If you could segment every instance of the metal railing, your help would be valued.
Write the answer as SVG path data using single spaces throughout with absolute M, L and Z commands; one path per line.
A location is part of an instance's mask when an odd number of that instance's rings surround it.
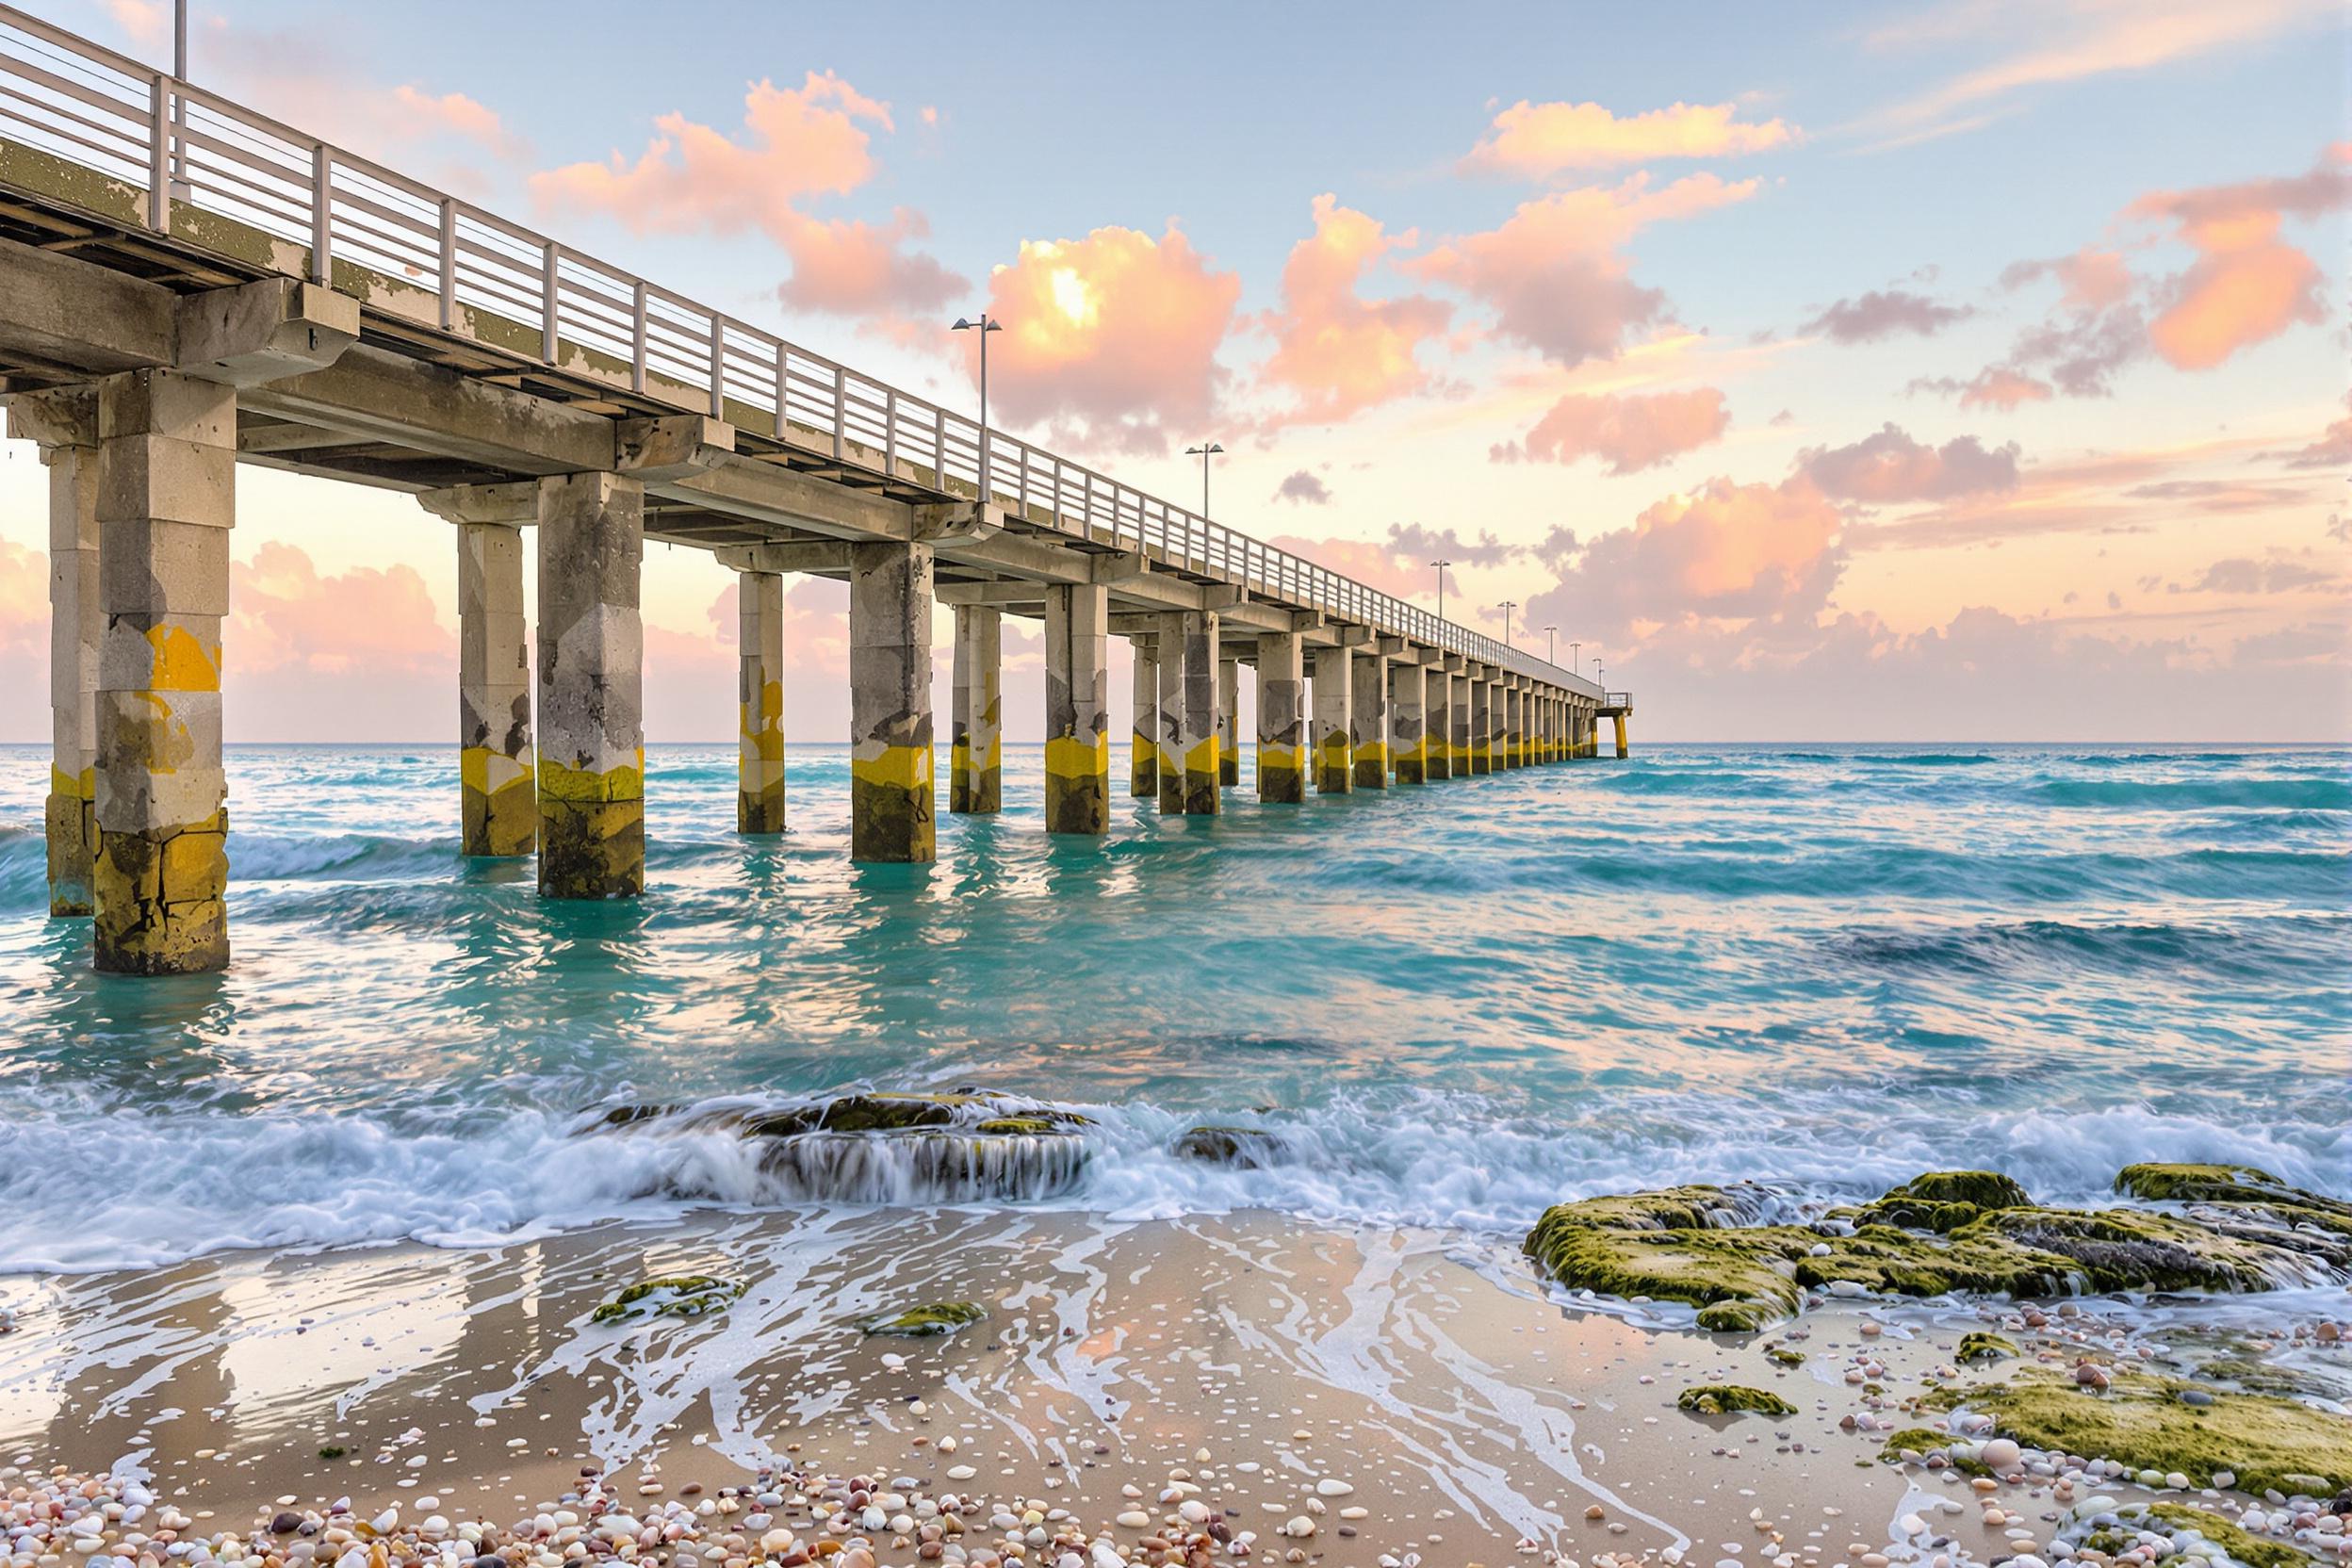
M 836 462 L 1001 503 L 1033 524 L 1121 548 L 1136 548 L 1195 574 L 1596 697 L 1596 684 L 1389 595 L 937 405 L 4 4 L 0 6 L 0 137 L 96 176 L 74 204 L 207 249 L 255 241 L 268 252 L 239 260 L 362 295 L 368 307 L 570 375 L 597 379 L 655 402 L 708 415 Z

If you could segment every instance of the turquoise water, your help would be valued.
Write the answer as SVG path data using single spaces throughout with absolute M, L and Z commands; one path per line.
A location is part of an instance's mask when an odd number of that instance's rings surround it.
M 936 868 L 850 867 L 844 751 L 804 746 L 792 756 L 791 836 L 774 842 L 733 836 L 733 748 L 658 748 L 650 755 L 648 896 L 592 907 L 538 902 L 529 868 L 457 858 L 454 757 L 447 748 L 241 748 L 231 753 L 234 968 L 224 976 L 138 983 L 90 973 L 87 923 L 45 920 L 40 826 L 46 749 L 0 748 L 0 1268 L 125 1266 L 227 1247 L 402 1238 L 466 1244 L 703 1202 L 784 1202 L 729 1137 L 651 1139 L 589 1128 L 583 1108 L 637 1100 L 771 1102 L 845 1086 L 1001 1087 L 1091 1107 L 1099 1120 L 1085 1178 L 1054 1203 L 1130 1217 L 1263 1206 L 1335 1220 L 1514 1232 L 1558 1198 L 1690 1179 L 1760 1178 L 1818 1198 L 1873 1192 L 1927 1166 L 1994 1166 L 2052 1200 L 2091 1200 L 2131 1159 L 2245 1159 L 2310 1187 L 2352 1194 L 2345 977 L 2352 972 L 2352 752 L 1685 747 L 1274 809 L 1234 791 L 1222 819 L 1167 819 L 1123 795 L 1107 842 L 1056 841 L 1041 832 L 1037 749 L 1009 747 L 1003 818 L 941 818 Z M 1280 1125 L 1296 1157 L 1274 1168 L 1233 1172 L 1168 1158 L 1168 1138 L 1197 1119 Z

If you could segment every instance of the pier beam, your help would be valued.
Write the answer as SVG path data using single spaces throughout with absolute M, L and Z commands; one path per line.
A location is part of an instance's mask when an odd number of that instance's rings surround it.
M 1389 751 L 1387 660 L 1378 652 L 1353 654 L 1351 734 L 1355 785 L 1358 790 L 1386 789 L 1389 784 Z
M 1214 815 L 1221 811 L 1220 723 L 1218 703 L 1219 618 L 1215 612 L 1183 612 L 1183 708 L 1179 742 L 1184 766 L 1184 808 L 1186 814 Z
M 1155 798 L 1158 791 L 1159 725 L 1159 670 L 1154 639 L 1134 635 L 1130 640 L 1133 661 L 1131 687 L 1134 713 L 1131 737 L 1131 796 L 1138 798 Z
M 1169 612 L 1159 616 L 1157 643 L 1158 737 L 1157 781 L 1158 809 L 1162 815 L 1181 815 L 1185 812 L 1183 736 L 1185 614 Z
M 935 552 L 928 545 L 889 542 L 851 546 L 851 857 L 855 862 L 929 863 L 935 859 L 934 716 L 931 697 Z
M 1313 704 L 1316 791 L 1327 795 L 1352 792 L 1351 739 L 1352 707 L 1351 692 L 1352 653 L 1345 647 L 1315 649 Z
M 1298 804 L 1303 802 L 1306 764 L 1301 635 L 1296 632 L 1263 633 L 1258 640 L 1256 706 L 1258 749 L 1256 774 L 1259 797 L 1266 804 Z
M 640 481 L 612 473 L 586 472 L 543 478 L 538 484 L 537 523 L 539 754 L 536 768 L 540 842 L 539 886 L 542 896 L 565 899 L 633 897 L 643 890 L 645 868 L 642 618 L 640 605 L 645 490 Z
M 96 500 L 104 629 L 95 701 L 94 855 L 91 876 L 95 968 L 106 972 L 161 974 L 218 971 L 230 957 L 225 910 L 227 809 L 221 745 L 221 625 L 229 608 L 229 533 L 235 518 L 235 389 L 162 368 L 112 376 L 100 386 Z
M 994 607 L 959 604 L 954 608 L 951 735 L 951 778 L 949 810 L 961 814 L 994 814 L 1001 810 L 1002 766 L 1001 701 L 1002 612 Z
M 788 822 L 783 701 L 785 584 L 781 573 L 746 570 L 739 574 L 739 758 L 738 832 L 744 835 L 782 834 Z
M 1470 683 L 1470 730 L 1469 735 L 1470 771 L 1473 776 L 1488 776 L 1494 772 L 1494 753 L 1493 731 L 1495 686 L 1480 673 L 1475 673 Z
M 1046 588 L 1046 661 L 1045 818 L 1049 833 L 1100 835 L 1108 832 L 1109 719 L 1107 705 L 1108 589 L 1101 584 L 1056 584 Z
M 1424 673 L 1419 664 L 1399 660 L 1390 663 L 1389 721 L 1389 743 L 1394 775 L 1398 785 L 1421 785 L 1427 780 L 1424 712 Z
M 1450 692 L 1451 678 L 1440 664 L 1424 669 L 1424 777 L 1426 781 L 1445 781 L 1451 777 Z
M 1237 657 L 1226 657 L 1219 660 L 1217 698 L 1220 781 L 1223 786 L 1235 787 L 1239 782 L 1239 748 L 1237 743 L 1237 719 L 1240 666 Z
M 101 604 L 97 392 L 92 387 L 18 395 L 9 405 L 8 434 L 39 443 L 41 461 L 47 467 L 50 631 L 50 699 L 53 726 L 52 769 L 44 813 L 49 908 L 52 917 L 86 916 L 92 912 L 91 882 L 96 845 L 95 802 L 100 657 L 105 625 Z

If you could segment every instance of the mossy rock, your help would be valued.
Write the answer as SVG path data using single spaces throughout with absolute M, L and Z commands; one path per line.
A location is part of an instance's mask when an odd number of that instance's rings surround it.
M 742 1126 L 744 1137 L 783 1137 L 813 1133 L 860 1134 L 945 1130 L 960 1126 L 984 1135 L 1034 1135 L 1040 1133 L 1070 1133 L 1091 1122 L 1084 1114 L 1055 1106 L 1037 1105 L 1009 1097 L 991 1094 L 934 1094 L 879 1092 L 850 1094 L 747 1119 Z
M 1778 1416 L 1789 1416 L 1798 1413 L 1795 1405 L 1769 1391 L 1739 1385 L 1700 1385 L 1685 1389 L 1677 1398 L 1677 1407 L 1686 1413 L 1708 1415 L 1721 1415 L 1752 1413 Z
M 1784 1346 L 1772 1346 L 1765 1349 L 1766 1358 L 1778 1365 L 1788 1368 L 1794 1368 L 1804 1365 L 1807 1359 L 1805 1353 Z
M 2234 1471 L 2238 1487 L 2247 1490 L 2311 1491 L 2288 1477 L 2317 1480 L 2325 1490 L 2352 1485 L 2352 1421 L 2285 1397 L 2225 1391 L 2148 1374 L 2116 1372 L 2104 1395 L 2084 1391 L 2062 1373 L 2025 1368 L 2009 1380 L 1933 1391 L 1922 1401 L 1930 1409 L 1968 1408 L 1991 1417 L 1999 1432 L 2031 1447 L 2120 1462 L 2132 1470 L 2179 1471 L 2202 1487 L 2216 1471 Z M 2194 1388 L 2213 1396 L 2211 1404 L 2185 1404 L 2180 1395 Z
M 2197 1207 L 2199 1221 L 2229 1233 L 2316 1253 L 2340 1266 L 2352 1264 L 2352 1202 L 2294 1187 L 2258 1168 L 2232 1165 L 2134 1164 L 2118 1173 L 2116 1192 L 2150 1201 L 2177 1202 Z
M 1870 1204 L 1848 1213 L 1854 1225 L 1885 1225 L 1946 1233 L 1995 1209 L 2031 1207 L 2032 1200 L 2023 1186 L 2003 1174 L 1978 1170 L 1927 1172 L 1891 1190 Z
M 1176 1139 L 1169 1150 L 1177 1157 L 1244 1168 L 1264 1168 L 1279 1163 L 1283 1151 L 1282 1141 L 1275 1134 L 1262 1129 L 1235 1126 L 1203 1125 L 1192 1127 Z
M 872 1320 L 862 1325 L 862 1331 L 868 1336 L 880 1335 L 927 1337 L 948 1334 L 983 1319 L 986 1315 L 985 1309 L 977 1303 L 967 1301 L 947 1301 L 921 1305 L 906 1309 L 895 1315 Z
M 724 1310 L 746 1291 L 747 1282 L 703 1275 L 683 1275 L 651 1279 L 627 1288 L 612 1300 L 599 1305 L 592 1315 L 592 1322 L 602 1324 L 645 1320 L 659 1316 L 696 1318 Z
M 1960 1364 L 1995 1361 L 2017 1357 L 2019 1350 L 2016 1344 L 2004 1336 L 1996 1333 L 1978 1331 L 1965 1334 L 1959 1344 L 1955 1358 Z
M 2159 1502 L 2148 1506 L 2143 1516 L 2146 1527 L 2158 1530 L 2183 1545 L 2182 1537 L 2192 1534 L 2222 1551 L 2244 1568 L 2307 1568 L 2312 1560 L 2290 1544 L 2259 1537 L 2208 1510 L 2182 1504 Z

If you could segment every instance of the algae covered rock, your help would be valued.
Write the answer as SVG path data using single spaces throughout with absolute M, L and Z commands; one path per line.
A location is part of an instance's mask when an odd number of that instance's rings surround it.
M 974 1092 L 951 1094 L 869 1092 L 847 1094 L 748 1119 L 742 1127 L 745 1137 L 780 1137 L 810 1133 L 891 1133 L 964 1126 L 994 1135 L 1072 1131 L 1090 1122 L 1083 1114 L 1062 1107 L 1026 1102 L 1005 1096 Z
M 2202 1543 L 2218 1548 L 2244 1568 L 2307 1568 L 2312 1560 L 2291 1544 L 2259 1537 L 2208 1510 L 2178 1503 L 2154 1503 L 2142 1510 L 2119 1510 L 2120 1516 L 2141 1527 L 2165 1535 L 2173 1542 L 2177 1556 Z
M 1686 1413 L 1711 1415 L 1734 1414 L 1751 1413 L 1786 1416 L 1797 1414 L 1796 1406 L 1771 1392 L 1740 1385 L 1700 1385 L 1685 1389 L 1677 1398 L 1677 1407 Z
M 1850 1214 L 1853 1224 L 1878 1224 L 1946 1233 L 1991 1210 L 2031 1207 L 2032 1200 L 2024 1188 L 2009 1177 L 1993 1172 L 1968 1170 L 1925 1173 L 1886 1194 L 1874 1202 Z
M 682 1275 L 650 1279 L 622 1290 L 613 1299 L 599 1305 L 591 1315 L 593 1323 L 607 1324 L 646 1320 L 662 1315 L 693 1319 L 722 1311 L 746 1291 L 746 1282 L 705 1275 Z
M 1192 1127 L 1176 1139 L 1169 1150 L 1177 1157 L 1245 1168 L 1266 1167 L 1278 1163 L 1283 1148 L 1277 1135 L 1262 1129 L 1238 1126 L 1200 1125 Z
M 985 1318 L 985 1309 L 976 1303 L 968 1301 L 946 1301 L 915 1306 L 893 1315 L 870 1320 L 861 1327 L 866 1335 L 887 1335 L 915 1337 L 929 1337 L 948 1334 Z
M 1958 1345 L 1956 1359 L 1959 1364 L 1967 1364 L 2014 1358 L 2019 1354 L 2017 1345 L 2006 1337 L 1996 1333 L 1978 1331 L 1965 1334 Z
M 2352 1202 L 2296 1188 L 2256 1168 L 2231 1165 L 2137 1164 L 2124 1168 L 2115 1184 L 2118 1193 L 2148 1200 L 2186 1205 L 2193 1219 L 2225 1233 L 2319 1255 L 2339 1266 L 2352 1265 Z
M 1991 1417 L 1998 1432 L 2030 1447 L 2119 1462 L 2129 1469 L 2183 1473 L 2197 1486 L 2211 1485 L 2215 1471 L 2233 1472 L 2240 1489 L 2310 1491 L 2290 1477 L 2316 1480 L 2328 1489 L 2352 1485 L 2352 1421 L 2295 1400 L 2256 1394 L 2217 1390 L 2149 1374 L 2117 1372 L 2103 1394 L 2082 1389 L 2065 1374 L 2027 1368 L 2006 1381 L 1935 1390 L 1922 1400 L 1930 1409 L 1967 1409 Z M 2193 1390 L 2209 1401 L 2191 1404 L 2180 1396 Z

